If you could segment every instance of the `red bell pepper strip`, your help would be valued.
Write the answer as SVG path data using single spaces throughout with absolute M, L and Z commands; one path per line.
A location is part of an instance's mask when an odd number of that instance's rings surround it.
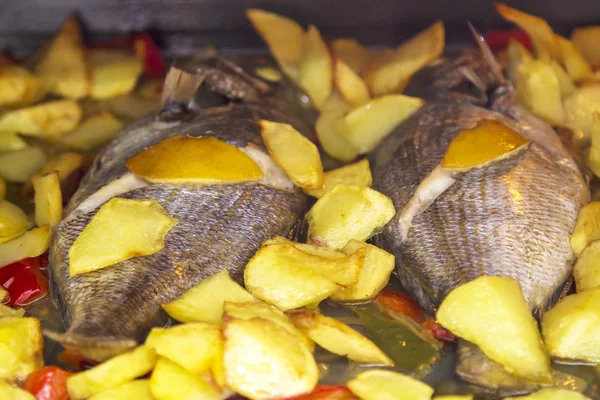
M 72 372 L 65 371 L 55 366 L 49 366 L 29 374 L 24 383 L 22 388 L 35 396 L 36 400 L 69 400 L 70 398 L 67 390 L 66 379 L 75 374 Z
M 65 350 L 60 352 L 57 357 L 58 363 L 68 368 L 76 370 L 83 370 L 91 368 L 97 365 L 98 363 L 94 361 L 89 360 L 77 353 L 70 350 Z
M 291 397 L 285 400 L 359 400 L 348 388 L 344 386 L 334 385 L 319 385 L 310 393 L 302 395 Z
M 515 39 L 523 44 L 528 50 L 532 51 L 533 47 L 531 41 L 529 37 L 526 33 L 521 30 L 517 29 L 511 30 L 494 30 L 490 31 L 483 35 L 486 42 L 492 51 L 497 52 L 501 51 L 507 48 L 509 43 L 510 39 Z
M 24 259 L 0 268 L 0 285 L 4 287 L 10 294 L 10 298 L 7 304 L 10 306 L 24 306 L 33 302 L 48 293 L 48 286 L 47 269 L 48 261 L 47 256 L 43 255 L 38 257 Z

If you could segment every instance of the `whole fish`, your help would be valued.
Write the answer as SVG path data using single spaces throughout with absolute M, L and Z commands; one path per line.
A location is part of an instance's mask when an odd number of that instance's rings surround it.
M 134 123 L 116 137 L 97 157 L 65 211 L 65 217 L 55 230 L 50 251 L 50 274 L 52 293 L 67 328 L 65 333 L 47 332 L 48 336 L 67 347 L 95 360 L 102 360 L 135 346 L 149 328 L 156 324 L 163 324 L 161 305 L 174 300 L 204 279 L 224 269 L 228 270 L 232 278 L 241 283 L 245 265 L 265 239 L 290 233 L 305 208 L 306 197 L 274 162 L 267 153 L 261 138 L 258 120 L 262 119 L 290 123 L 303 133 L 310 134 L 310 130 L 294 112 L 295 106 L 277 93 L 284 83 L 268 84 L 255 78 L 232 62 L 222 58 L 207 60 L 195 66 L 195 74 L 176 72 L 170 73 L 165 84 L 166 97 L 161 111 Z M 179 222 L 166 236 L 164 248 L 156 254 L 133 258 L 100 270 L 70 277 L 68 253 L 72 244 L 103 204 L 113 197 L 141 200 L 156 199 L 171 217 L 177 218 Z M 259 182 L 215 185 L 150 183 L 133 175 L 123 164 L 131 157 L 159 141 L 178 134 L 185 134 L 193 137 L 212 136 L 239 148 L 252 158 L 265 173 Z
M 563 293 L 570 277 L 575 257 L 570 248 L 570 236 L 574 228 L 579 209 L 589 201 L 588 182 L 577 158 L 552 128 L 516 102 L 514 91 L 496 72 L 500 70 L 493 59 L 467 51 L 458 56 L 442 60 L 419 77 L 426 81 L 408 87 L 408 94 L 425 96 L 427 104 L 384 140 L 371 156 L 373 171 L 373 187 L 392 198 L 398 215 L 387 225 L 382 234 L 384 243 L 396 257 L 398 274 L 403 284 L 423 307 L 433 314 L 447 294 L 458 286 L 484 275 L 510 277 L 519 281 L 525 297 L 533 312 L 543 312 Z M 441 162 L 453 139 L 463 130 L 473 128 L 482 120 L 498 121 L 532 142 L 525 149 L 509 157 L 463 173 L 425 209 L 414 217 L 408 230 L 400 222 L 400 216 L 420 185 Z M 462 341 L 459 345 L 457 372 L 465 381 L 506 394 L 532 391 L 536 385 L 517 378 L 506 372 L 502 366 L 489 359 L 474 345 Z M 438 182 L 429 182 L 433 189 Z

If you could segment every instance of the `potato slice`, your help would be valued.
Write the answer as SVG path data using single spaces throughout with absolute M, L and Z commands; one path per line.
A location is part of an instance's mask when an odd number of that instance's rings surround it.
M 522 43 L 512 37 L 509 41 L 507 50 L 508 64 L 507 70 L 509 79 L 513 82 L 517 81 L 516 80 L 516 72 L 518 67 L 522 64 L 527 63 L 534 60 L 534 58 L 526 47 Z
M 364 157 L 364 159 L 355 163 L 346 165 L 336 169 L 325 172 L 324 177 L 323 187 L 319 189 L 305 190 L 305 193 L 317 198 L 320 198 L 324 195 L 329 192 L 338 184 L 345 184 L 359 186 L 370 187 L 372 184 L 372 176 L 368 159 Z
M 89 62 L 91 69 L 92 82 L 90 94 L 92 98 L 99 99 L 104 99 L 129 93 L 133 90 L 142 72 L 143 68 L 142 61 L 134 54 L 127 53 L 119 50 L 107 49 L 93 49 L 88 51 Z
M 600 287 L 600 240 L 595 240 L 587 245 L 578 258 L 574 268 L 573 275 L 576 284 L 576 288 L 578 293 L 583 291 Z
M 351 106 L 342 100 L 335 92 L 326 102 L 321 113 L 316 122 L 316 131 L 319 142 L 325 152 L 334 158 L 344 162 L 350 162 L 358 156 L 358 150 L 353 146 L 342 136 L 343 118 L 347 111 L 351 109 Z
M 349 389 L 363 400 L 381 400 L 398 398 L 400 392 L 403 400 L 429 400 L 433 394 L 434 390 L 426 384 L 416 379 L 397 372 L 382 370 L 371 370 L 362 373 L 347 383 Z
M 221 396 L 211 385 L 200 377 L 190 372 L 181 366 L 165 358 L 160 357 L 150 379 L 150 386 L 153 396 L 158 400 L 193 400 L 197 399 L 208 400 L 220 400 Z
M 513 8 L 501 3 L 493 3 L 498 13 L 506 20 L 515 24 L 527 33 L 531 40 L 537 56 L 539 59 L 547 61 L 552 57 L 559 58 L 560 53 L 557 47 L 555 36 L 553 30 L 546 21 L 541 18 L 526 13 Z
M 336 248 L 342 248 L 352 239 L 365 241 L 389 222 L 395 214 L 395 210 L 392 201 L 386 196 L 370 188 L 342 184 L 338 184 L 333 190 L 321 197 L 309 211 L 306 216 L 309 225 L 308 236 L 309 243 Z
M 162 306 L 165 311 L 173 318 L 181 322 L 204 322 L 212 324 L 220 324 L 223 316 L 223 304 L 227 302 L 242 303 L 255 301 L 255 297 L 231 279 L 228 271 L 225 269 L 220 272 L 210 277 L 203 280 L 197 285 L 193 287 L 176 300 Z
M 91 115 L 84 120 L 79 127 L 70 133 L 60 138 L 59 142 L 70 148 L 84 151 L 96 148 L 110 141 L 123 129 L 124 125 L 121 121 L 108 112 L 101 112 Z
M 335 319 L 310 310 L 295 310 L 289 312 L 288 315 L 296 327 L 308 335 L 308 337 L 325 349 L 332 353 L 347 357 L 349 359 L 359 363 L 372 364 L 390 366 L 394 365 L 394 362 L 372 342 L 361 334 L 347 325 Z
M 15 131 L 25 135 L 54 138 L 65 134 L 73 130 L 81 120 L 82 114 L 82 110 L 80 106 L 77 102 L 70 100 L 56 100 L 29 107 L 7 112 L 0 116 L 0 130 Z
M 9 292 L 5 290 L 1 285 L 0 287 L 0 303 L 4 303 L 8 300 L 10 296 Z
M 573 81 L 578 82 L 591 78 L 593 74 L 592 69 L 590 65 L 576 46 L 567 39 L 559 35 L 556 35 L 555 41 L 559 54 L 559 59 L 564 66 L 568 74 Z
M 45 225 L 44 226 L 32 229 L 17 237 L 7 242 L 0 244 L 0 267 L 7 265 L 25 258 L 36 257 L 44 253 L 48 250 L 51 234 L 51 230 L 49 226 Z
M 534 381 L 551 382 L 550 361 L 546 353 L 535 321 L 525 300 L 518 282 L 510 278 L 483 276 L 456 288 L 444 299 L 437 312 L 437 321 L 456 335 L 477 345 L 488 357 L 504 366 L 509 373 Z
M 75 16 L 71 16 L 65 22 L 58 33 L 54 38 L 40 61 L 35 68 L 35 72 L 50 89 L 56 95 L 77 99 L 85 97 L 89 92 L 90 81 L 88 67 L 86 63 L 84 46 L 81 32 L 81 28 Z
M 550 63 L 553 69 L 558 80 L 561 94 L 561 97 L 564 99 L 572 95 L 577 89 L 576 85 L 571 78 L 560 64 L 555 60 L 551 60 Z
M 522 64 L 517 68 L 515 85 L 518 98 L 534 113 L 553 125 L 559 125 L 563 123 L 566 117 L 564 108 L 562 103 L 560 85 L 557 77 L 551 65 L 546 62 L 539 60 L 535 60 L 531 62 Z
M 389 134 L 400 124 L 421 108 L 425 102 L 421 99 L 402 95 L 387 95 L 373 100 L 348 112 L 343 119 L 341 133 L 344 137 L 352 146 L 358 150 L 359 154 L 366 154 L 370 152 Z
M 328 47 L 317 28 L 311 24 L 306 32 L 304 51 L 299 66 L 298 82 L 302 88 L 306 91 L 314 106 L 320 110 L 332 91 L 333 77 L 333 60 Z
M 257 9 L 248 9 L 246 13 L 254 28 L 268 45 L 272 55 L 286 74 L 293 78 L 297 78 L 298 74 L 298 67 L 303 56 L 304 49 L 305 35 L 304 31 L 300 25 L 291 19 L 269 12 Z
M 77 180 L 79 177 L 77 173 L 83 173 L 84 166 L 86 159 L 83 154 L 74 152 L 65 152 L 57 155 L 45 163 L 41 169 L 31 178 L 32 181 L 36 179 L 56 171 L 63 191 L 67 191 L 72 190 L 73 180 Z M 30 181 L 24 185 L 21 193 L 27 196 L 31 194 L 33 190 L 33 185 Z
M 512 397 L 506 397 L 505 399 L 532 400 L 585 400 L 590 398 L 577 392 L 565 389 L 557 388 L 545 388 L 541 390 L 532 394 L 526 396 Z
M 311 352 L 300 338 L 273 322 L 260 318 L 245 320 L 233 318 L 226 318 L 224 322 L 225 350 L 224 360 L 227 386 L 236 392 L 250 398 L 283 398 L 309 392 L 316 386 L 319 376 L 317 365 Z
M 579 50 L 594 69 L 600 67 L 600 51 L 597 44 L 600 40 L 600 26 L 589 26 L 585 27 L 579 27 L 574 29 L 571 35 L 571 41 Z
M 67 389 L 72 400 L 81 400 L 131 381 L 150 372 L 155 366 L 157 358 L 155 351 L 147 346 L 140 346 L 129 352 L 121 354 L 92 368 L 79 373 L 67 379 Z
M 0 381 L 0 398 L 8 400 L 37 400 L 33 395 L 26 391 L 17 387 L 15 387 L 6 382 Z
M 591 84 L 579 88 L 574 94 L 564 100 L 564 106 L 566 113 L 566 118 L 565 125 L 573 131 L 576 141 L 584 146 L 590 145 L 589 144 L 594 126 L 594 113 L 600 113 L 600 84 Z
M 350 302 L 367 300 L 372 299 L 387 285 L 391 274 L 395 266 L 395 256 L 375 246 L 351 239 L 344 247 L 343 251 L 348 254 L 354 253 L 359 248 L 365 248 L 367 251 L 366 256 L 359 274 L 358 282 L 354 285 L 350 287 L 341 289 L 331 295 L 334 300 Z
M 0 304 L 0 318 L 3 317 L 23 317 L 25 313 L 25 311 L 22 307 L 17 309 L 9 307 L 3 304 Z
M 16 205 L 5 200 L 0 200 L 0 243 L 4 243 L 26 232 L 29 223 L 28 218 L 24 211 Z
M 35 221 L 38 226 L 48 225 L 53 230 L 62 218 L 62 195 L 58 173 L 55 171 L 46 175 L 35 177 L 32 181 L 35 192 Z
M 341 58 L 337 57 L 335 60 L 335 87 L 345 100 L 356 106 L 362 105 L 370 101 L 370 97 L 368 88 L 362 78 L 347 65 Z
M 281 73 L 277 69 L 270 67 L 259 67 L 255 69 L 255 74 L 264 80 L 268 81 L 269 82 L 280 82 L 283 77 Z
M 261 119 L 260 124 L 262 137 L 268 152 L 276 163 L 280 166 L 297 186 L 308 189 L 317 189 L 323 187 L 323 168 L 317 147 L 289 124 L 273 122 Z
M 571 247 L 572 250 L 578 257 L 587 245 L 593 241 L 600 239 L 600 202 L 592 202 L 581 208 L 579 212 L 576 225 L 570 239 Z
M 147 379 L 142 379 L 129 382 L 101 392 L 92 396 L 87 400 L 155 400 L 155 399 L 150 390 L 150 381 Z
M 0 68 L 0 106 L 23 107 L 31 104 L 41 99 L 44 95 L 45 91 L 39 79 L 26 69 L 16 65 L 9 65 Z
M 600 288 L 586 290 L 581 293 L 567 296 L 549 311 L 542 316 L 542 329 L 547 349 L 551 356 L 566 359 L 596 363 L 600 362 L 600 339 L 596 333 L 600 327 Z
M 20 137 L 16 132 L 12 131 L 2 131 L 0 134 L 0 152 L 7 152 L 19 150 L 27 148 L 28 146 L 27 142 Z
M 357 74 L 360 74 L 365 66 L 375 57 L 375 53 L 363 46 L 354 39 L 334 39 L 331 44 L 334 53 L 350 68 Z
M 113 198 L 101 207 L 77 238 L 69 250 L 69 269 L 71 276 L 104 268 L 131 258 L 158 253 L 164 246 L 164 240 L 169 231 L 178 224 L 178 220 L 169 216 L 159 203 L 155 200 L 136 200 Z
M 339 288 L 337 284 L 327 277 L 310 267 L 302 268 L 303 264 L 297 259 L 314 260 L 309 254 L 304 254 L 293 247 L 288 245 L 272 245 L 261 248 L 248 263 L 244 272 L 244 282 L 248 291 L 258 298 L 285 311 L 291 309 L 322 301 Z M 326 261 L 322 258 L 316 258 L 320 261 Z
M 151 146 L 129 159 L 125 164 L 132 172 L 152 182 L 216 184 L 221 183 L 233 183 L 258 180 L 263 177 L 263 173 L 259 166 L 247 155 L 236 147 L 210 136 L 195 138 L 184 135 L 177 135 L 161 141 Z
M 443 23 L 439 21 L 403 43 L 393 51 L 384 52 L 367 65 L 362 72 L 365 82 L 369 88 L 372 95 L 376 97 L 396 92 L 402 90 L 412 76 L 429 63 L 442 55 L 444 50 L 445 32 Z
M 40 147 L 29 147 L 21 150 L 4 153 L 0 153 L 0 177 L 10 182 L 24 183 L 30 180 L 33 175 L 39 171 L 47 160 L 46 154 L 44 152 Z
M 23 381 L 30 373 L 43 367 L 43 337 L 39 320 L 35 318 L 13 317 L 2 317 L 0 320 L 0 381 L 4 380 L 10 382 Z

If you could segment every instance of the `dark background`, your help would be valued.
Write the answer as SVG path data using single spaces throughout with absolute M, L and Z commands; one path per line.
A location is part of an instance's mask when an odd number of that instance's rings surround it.
M 163 46 L 170 55 L 188 54 L 210 43 L 222 49 L 255 51 L 264 47 L 251 28 L 244 15 L 244 8 L 256 7 L 290 16 L 303 24 L 314 23 L 327 37 L 354 37 L 368 45 L 394 45 L 437 19 L 443 19 L 446 23 L 448 43 L 458 45 L 471 39 L 464 21 L 469 20 L 482 30 L 506 26 L 496 14 L 491 1 L 485 0 L 330 0 L 87 0 L 0 0 L 0 50 L 11 50 L 17 55 L 24 55 L 42 43 L 45 37 L 54 32 L 68 14 L 76 10 L 92 40 L 113 38 L 131 31 L 150 29 L 160 38 Z M 508 4 L 547 19 L 558 33 L 566 34 L 575 25 L 600 24 L 600 0 L 506 0 Z

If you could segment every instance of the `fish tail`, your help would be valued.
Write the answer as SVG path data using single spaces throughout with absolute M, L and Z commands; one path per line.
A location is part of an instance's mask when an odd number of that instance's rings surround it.
M 87 336 L 80 334 L 68 332 L 60 333 L 49 330 L 43 330 L 45 336 L 61 344 L 66 349 L 75 352 L 88 359 L 96 361 L 103 361 L 132 349 L 138 344 L 135 340 L 126 338 L 104 337 Z

